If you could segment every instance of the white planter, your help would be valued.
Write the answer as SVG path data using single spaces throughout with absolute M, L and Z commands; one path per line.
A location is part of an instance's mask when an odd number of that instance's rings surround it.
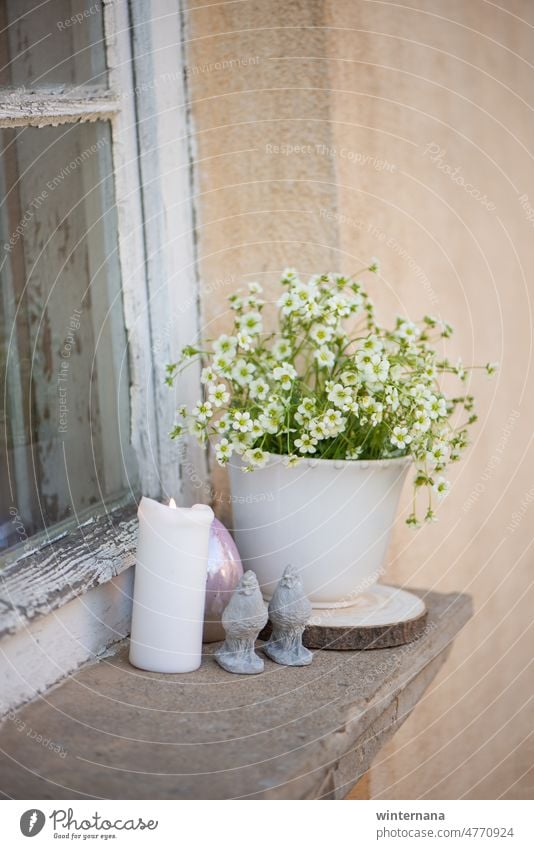
M 368 461 L 346 461 L 302 459 L 296 467 L 287 468 L 280 456 L 272 456 L 265 468 L 246 473 L 241 471 L 239 458 L 229 465 L 232 499 L 234 535 L 245 569 L 251 569 L 256 573 L 266 599 L 271 596 L 286 565 L 290 563 L 299 568 L 307 595 L 315 608 L 353 605 L 358 595 L 377 582 L 383 572 L 385 556 L 403 485 L 411 462 L 410 458 Z

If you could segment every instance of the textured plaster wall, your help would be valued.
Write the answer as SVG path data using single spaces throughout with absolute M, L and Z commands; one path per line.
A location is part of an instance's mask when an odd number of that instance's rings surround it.
M 399 517 L 390 554 L 390 580 L 409 585 L 473 593 L 477 613 L 456 643 L 449 662 L 404 727 L 378 756 L 371 774 L 371 794 L 383 798 L 532 797 L 534 751 L 526 739 L 531 730 L 532 562 L 531 531 L 534 514 L 531 347 L 534 222 L 528 220 L 528 202 L 534 207 L 534 173 L 530 141 L 534 134 L 533 92 L 534 6 L 526 0 L 511 0 L 504 11 L 482 0 L 417 0 L 409 6 L 364 0 L 308 1 L 249 0 L 199 9 L 189 2 L 188 74 L 195 131 L 198 228 L 204 326 L 211 333 L 222 330 L 227 319 L 225 296 L 244 279 L 259 279 L 269 287 L 286 264 L 308 272 L 328 268 L 354 271 L 371 255 L 380 256 L 383 270 L 372 291 L 385 320 L 397 313 L 442 315 L 458 328 L 450 349 L 467 363 L 500 359 L 503 371 L 493 383 L 476 373 L 471 384 L 481 413 L 468 459 L 452 470 L 452 496 L 441 506 L 439 523 L 412 533 Z M 224 490 L 225 482 L 216 474 L 217 486 Z

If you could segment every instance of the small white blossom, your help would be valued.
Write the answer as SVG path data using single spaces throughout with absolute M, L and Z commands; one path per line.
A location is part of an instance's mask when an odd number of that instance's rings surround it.
M 263 400 L 267 398 L 269 391 L 269 386 L 267 382 L 262 378 L 258 378 L 250 383 L 250 396 L 256 400 Z
M 303 454 L 308 453 L 312 454 L 316 452 L 317 439 L 316 439 L 309 434 L 304 432 L 301 437 L 295 440 L 295 445 Z
M 230 372 L 232 365 L 233 359 L 230 355 L 226 354 L 218 354 L 213 361 L 213 367 L 218 373 L 226 374 Z
M 283 462 L 286 467 L 290 468 L 298 465 L 301 458 L 296 455 L 291 454 L 285 456 Z
M 286 360 L 290 357 L 292 352 L 291 347 L 289 340 L 281 338 L 276 341 L 272 347 L 272 354 L 276 360 Z
M 236 362 L 232 370 L 232 377 L 239 385 L 244 386 L 250 384 L 253 378 L 255 371 L 255 367 L 253 363 L 248 362 L 244 359 L 238 359 Z
M 257 469 L 262 468 L 265 466 L 269 459 L 269 453 L 259 448 L 254 448 L 246 450 L 243 456 L 252 467 Z
M 278 366 L 274 369 L 273 374 L 274 379 L 280 384 L 281 388 L 285 391 L 291 390 L 293 382 L 297 375 L 295 368 L 290 363 L 284 363 L 280 366 Z
M 407 427 L 395 426 L 393 430 L 390 441 L 396 447 L 400 449 L 404 449 L 412 442 L 412 438 L 409 432 Z
M 318 345 L 322 345 L 329 342 L 332 338 L 334 333 L 332 327 L 325 325 L 320 324 L 316 324 L 311 328 L 310 332 L 310 336 Z
M 319 367 L 324 368 L 332 368 L 335 363 L 335 356 L 334 352 L 325 346 L 323 346 L 314 351 L 314 357 L 318 363 Z
M 402 321 L 395 332 L 395 336 L 399 339 L 412 342 L 412 341 L 416 341 L 421 332 L 417 325 L 409 321 Z
M 213 415 L 213 410 L 211 401 L 201 402 L 199 401 L 192 410 L 192 414 L 198 422 L 203 424 L 207 422 Z
M 292 292 L 287 292 L 278 300 L 277 304 L 281 309 L 283 316 L 289 316 L 298 309 L 300 305 L 298 300 Z
M 215 371 L 212 366 L 208 366 L 203 368 L 201 374 L 201 383 L 206 384 L 211 384 L 215 382 L 217 378 L 217 375 Z
M 444 442 L 440 441 L 436 441 L 426 455 L 426 458 L 429 464 L 433 466 L 444 464 L 447 460 L 450 450 L 448 445 Z
M 211 386 L 209 390 L 209 400 L 214 406 L 218 408 L 228 403 L 230 395 L 225 384 L 221 383 L 215 386 Z
M 233 451 L 233 447 L 227 438 L 223 438 L 215 447 L 215 452 L 216 458 L 219 464 L 223 466 L 228 462 L 232 455 Z
M 358 376 L 355 372 L 347 371 L 341 374 L 340 379 L 341 383 L 345 386 L 354 386 L 358 384 L 359 380 Z
M 223 333 L 213 344 L 213 349 L 216 354 L 228 355 L 231 359 L 235 356 L 237 345 L 237 340 L 235 336 L 229 336 Z
M 252 430 L 254 423 L 249 412 L 237 411 L 234 413 L 232 425 L 233 429 L 242 433 L 245 433 Z
M 339 410 L 333 409 L 328 409 L 324 414 L 322 418 L 322 422 L 329 434 L 333 436 L 342 431 L 346 423 L 346 418 L 344 418 Z
M 243 331 L 239 331 L 237 334 L 237 338 L 238 346 L 241 350 L 247 351 L 251 350 L 254 343 L 254 338 L 247 333 Z
M 348 411 L 352 398 L 351 392 L 341 384 L 339 383 L 333 386 L 327 397 L 334 405 L 343 411 Z
M 262 328 L 262 320 L 259 312 L 250 312 L 242 315 L 239 319 L 239 326 L 241 331 L 244 332 L 250 336 L 254 336 L 261 332 Z
M 450 482 L 446 480 L 443 476 L 439 476 L 435 481 L 432 488 L 437 495 L 439 500 L 443 499 L 447 496 L 450 489 Z

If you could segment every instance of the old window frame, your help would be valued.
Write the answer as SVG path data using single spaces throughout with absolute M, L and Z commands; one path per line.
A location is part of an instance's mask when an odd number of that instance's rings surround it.
M 0 92 L 0 127 L 32 126 L 100 120 L 110 121 L 119 239 L 118 249 L 123 293 L 123 313 L 129 348 L 131 441 L 136 455 L 141 493 L 154 497 L 173 495 L 182 501 L 209 501 L 208 469 L 203 451 L 193 444 L 183 454 L 168 437 L 176 401 L 164 382 L 165 364 L 176 359 L 180 347 L 199 330 L 199 291 L 196 268 L 193 197 L 193 166 L 185 61 L 185 12 L 181 0 L 103 0 L 108 90 L 79 86 L 46 91 Z M 0 572 L 0 636 L 8 634 L 128 569 L 133 563 L 136 527 L 135 505 L 121 506 L 102 515 L 95 515 L 77 527 L 61 524 L 48 529 L 43 540 Z M 192 368 L 179 387 L 180 398 L 187 402 L 198 393 L 199 373 Z

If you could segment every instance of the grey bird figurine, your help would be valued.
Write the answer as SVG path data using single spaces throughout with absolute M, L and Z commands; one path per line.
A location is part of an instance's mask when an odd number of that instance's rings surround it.
M 312 610 L 310 602 L 304 592 L 302 582 L 298 571 L 288 564 L 278 584 L 269 604 L 268 611 L 272 626 L 272 633 L 270 638 L 263 648 L 265 653 L 274 661 L 282 665 L 295 666 L 309 665 L 312 661 L 313 655 L 302 643 L 302 635 Z
M 228 672 L 240 674 L 257 674 L 264 671 L 264 661 L 255 651 L 255 639 L 268 621 L 267 609 L 261 593 L 255 573 L 249 569 L 241 578 L 229 602 L 222 615 L 222 623 L 226 636 L 224 643 L 215 653 L 215 658 L 218 664 Z

